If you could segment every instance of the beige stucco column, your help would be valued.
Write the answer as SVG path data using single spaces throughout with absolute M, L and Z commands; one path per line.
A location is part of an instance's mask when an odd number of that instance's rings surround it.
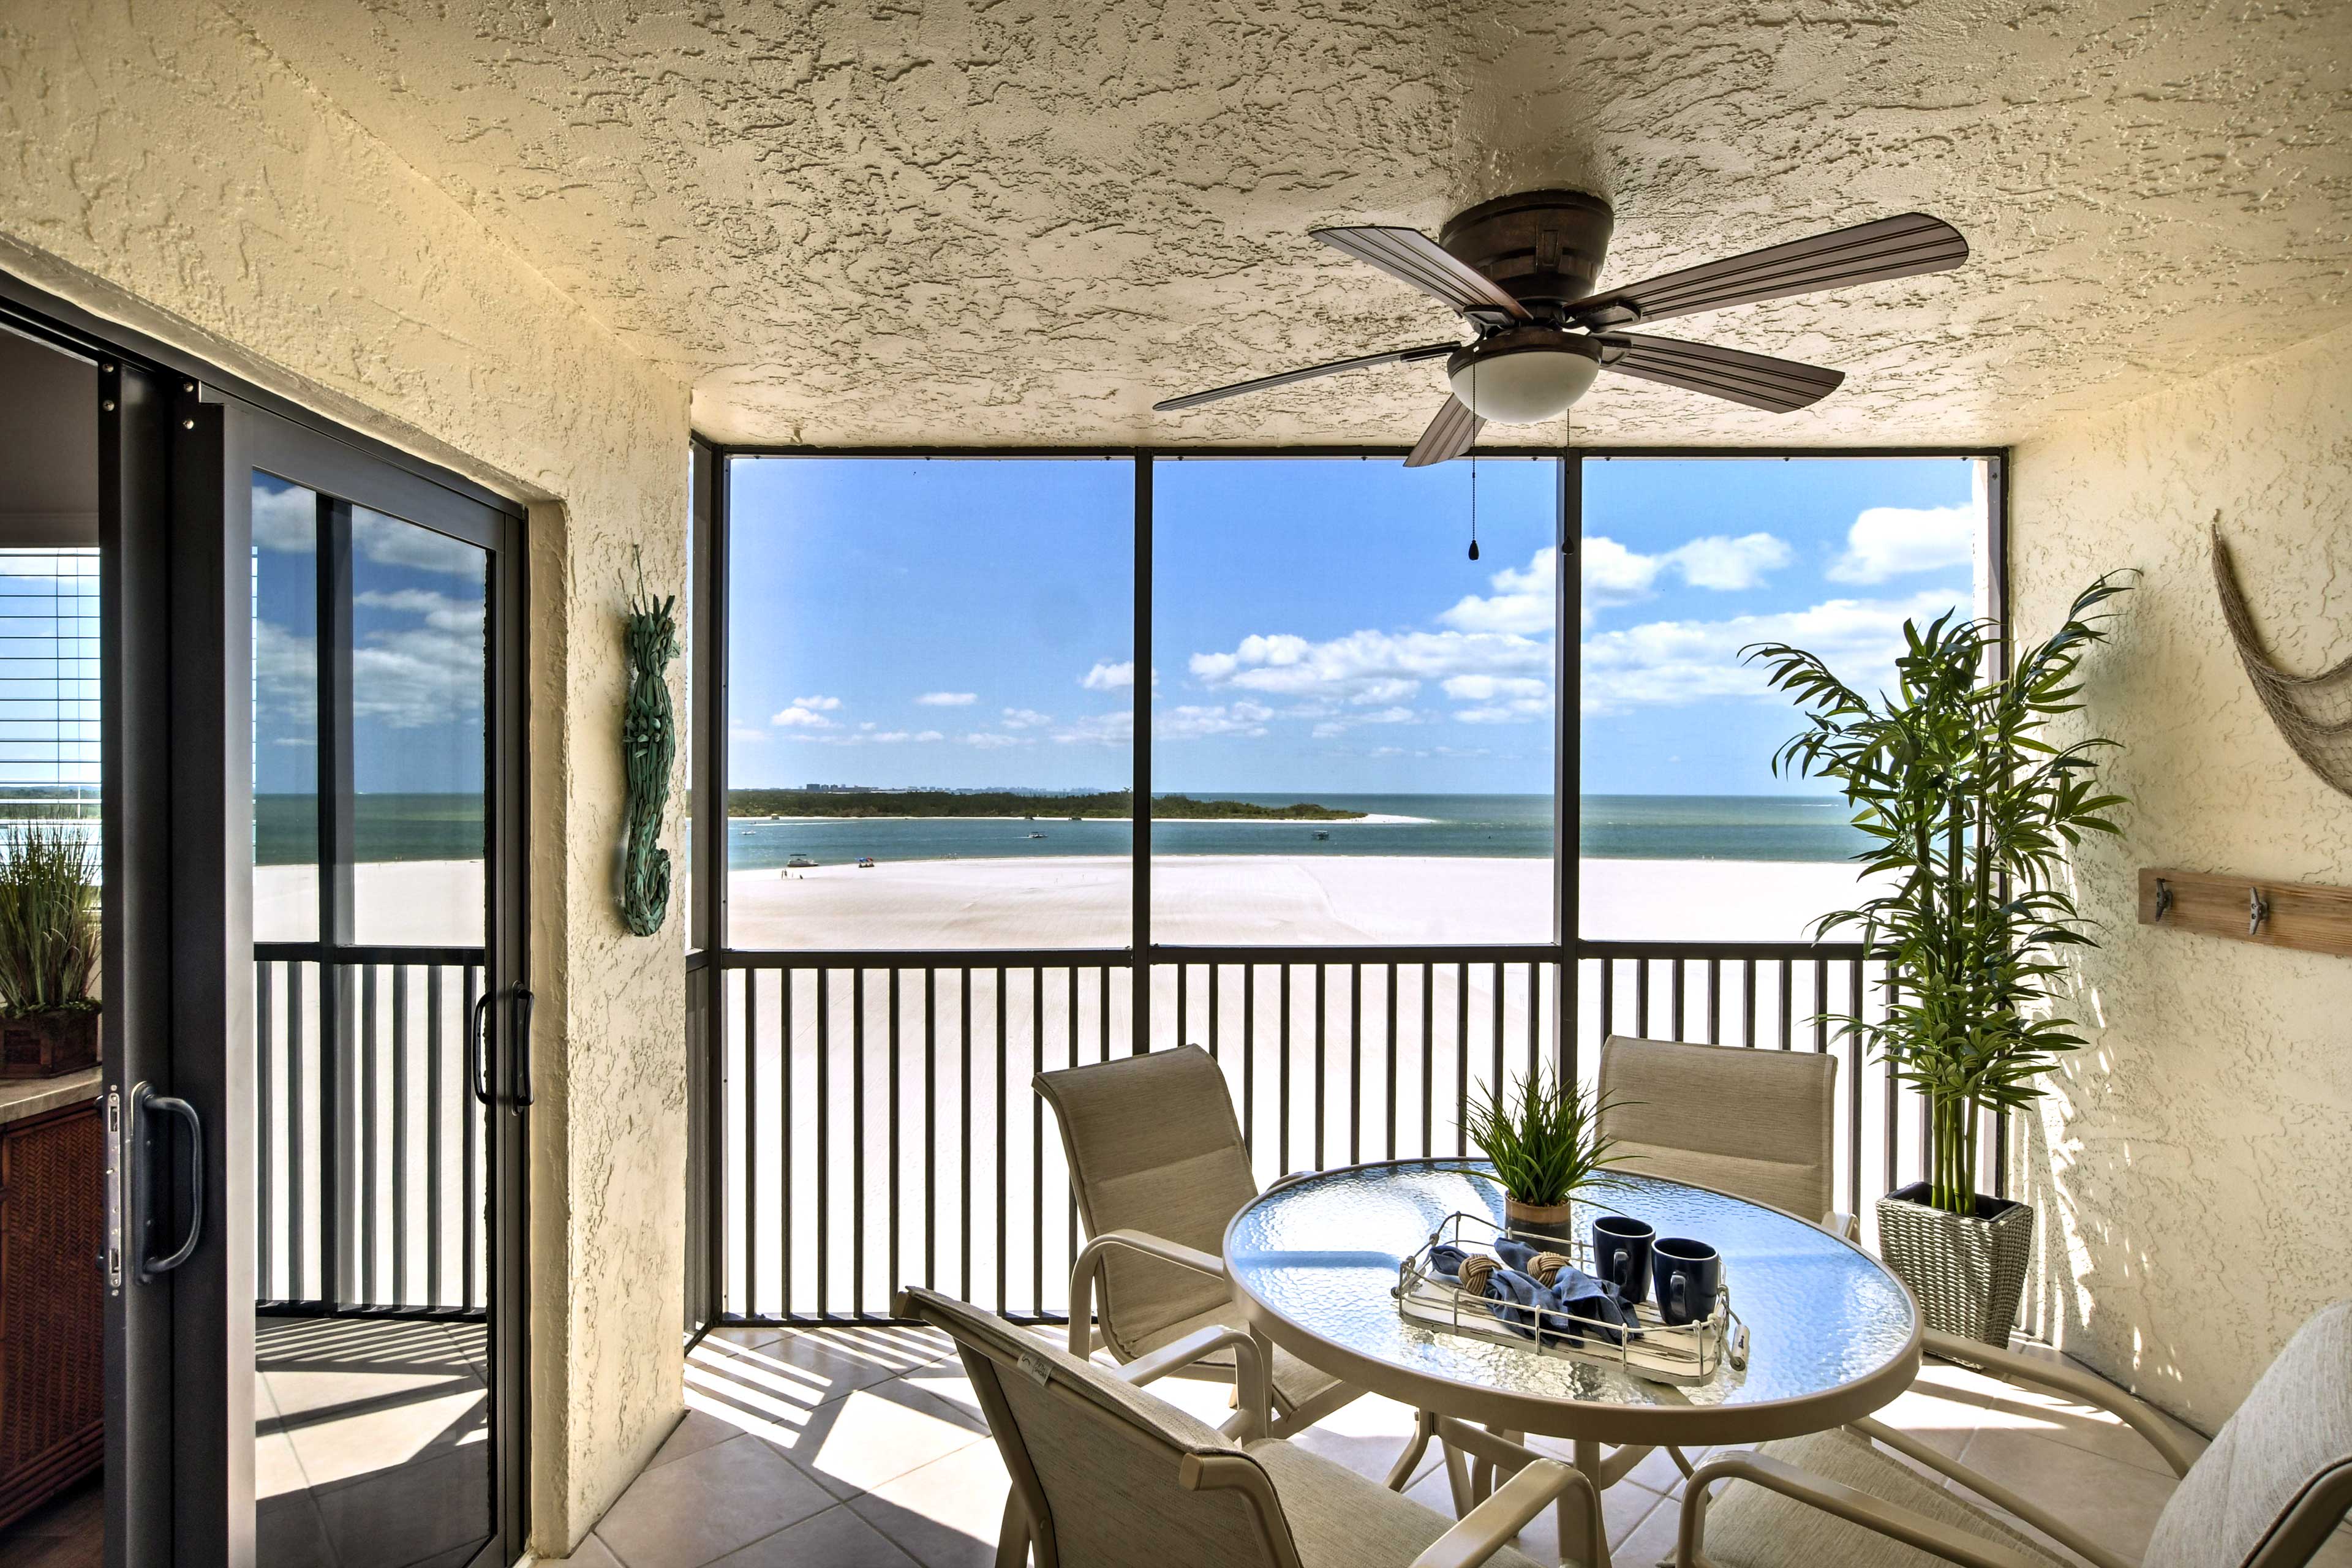
M 540 994 L 535 1047 L 541 1091 L 532 1130 L 533 1544 L 560 1555 L 586 1531 L 664 1436 L 681 1408 L 680 1314 L 685 1118 L 681 911 L 653 939 L 624 932 L 614 896 L 623 787 L 616 729 L 625 680 L 620 634 L 621 577 L 639 549 L 653 581 L 682 587 L 687 562 L 688 390 L 636 356 L 502 244 L 499 236 L 401 161 L 231 19 L 205 5 L 123 0 L 0 19 L 0 137 L 11 150 L 9 179 L 0 183 L 0 264 L 57 294 L 530 503 L 531 979 Z

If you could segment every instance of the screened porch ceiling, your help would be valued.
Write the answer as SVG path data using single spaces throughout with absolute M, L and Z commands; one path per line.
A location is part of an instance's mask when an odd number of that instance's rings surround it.
M 1306 363 L 1442 339 L 1454 322 L 1442 308 L 1305 238 L 1309 225 L 1357 221 L 1437 226 L 1459 207 L 1515 189 L 1571 184 L 1611 197 L 1619 223 L 1603 285 L 1887 213 L 1926 208 L 1956 223 L 1975 248 L 1961 272 L 1676 321 L 1663 330 L 1846 370 L 1847 385 L 1811 411 L 1784 417 L 1611 376 L 1576 411 L 1579 440 L 1669 445 L 2015 442 L 2071 410 L 2109 405 L 2231 359 L 2261 354 L 2352 321 L 2351 33 L 2341 8 L 1954 0 L 1882 7 L 1752 0 L 1490 5 L 1402 0 L 1350 5 L 975 3 L 434 4 L 420 0 L 222 0 L 241 24 L 631 345 L 693 384 L 696 427 L 721 441 L 842 445 L 1409 444 L 1444 395 L 1435 363 L 1355 374 L 1182 415 L 1153 416 L 1154 398 Z M 1558 441 L 1559 425 L 1493 436 Z

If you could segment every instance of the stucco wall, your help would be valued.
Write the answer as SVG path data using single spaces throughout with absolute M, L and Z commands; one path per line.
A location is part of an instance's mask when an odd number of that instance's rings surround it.
M 2227 1416 L 2295 1326 L 2352 1281 L 2352 1194 L 2340 1177 L 2352 1120 L 2352 959 L 2286 952 L 2136 924 L 2136 870 L 2146 865 L 2352 885 L 2352 800 L 2328 789 L 2292 753 L 2254 696 L 2228 638 L 2208 567 L 2208 527 L 2218 511 L 2256 618 L 2287 668 L 2307 674 L 2352 653 L 2352 332 L 2339 331 L 2053 432 L 2016 450 L 2012 584 L 2021 632 L 2045 635 L 2073 593 L 2101 570 L 2134 566 L 2145 575 L 2125 604 L 2116 641 L 2090 659 L 2086 721 L 2126 745 L 2108 776 L 2132 800 L 2122 841 L 2092 844 L 2076 859 L 2084 903 L 2105 923 L 2103 950 L 2080 962 L 2078 1008 L 2091 1043 L 2072 1059 L 2023 1143 L 2026 1178 L 2042 1214 L 2042 1257 L 2028 1316 L 2068 1351 L 2209 1431 Z
M 343 114 L 240 26 L 206 5 L 116 0 L 70 7 L 11 6 L 0 14 L 0 264 L 88 309 L 205 355 L 276 390 L 531 500 L 532 956 L 541 1102 L 534 1117 L 534 1487 L 537 1543 L 559 1552 L 585 1530 L 658 1442 L 681 1406 L 678 1326 L 684 1143 L 683 991 L 676 929 L 645 941 L 625 935 L 612 902 L 623 782 L 614 735 L 625 680 L 617 613 L 620 577 L 638 545 L 656 581 L 683 581 L 688 394 L 631 353 L 480 224 Z

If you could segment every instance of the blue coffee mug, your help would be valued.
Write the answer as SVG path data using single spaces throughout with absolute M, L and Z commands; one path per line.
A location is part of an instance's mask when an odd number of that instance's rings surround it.
M 1591 1226 L 1591 1239 L 1593 1273 L 1601 1279 L 1617 1287 L 1623 1305 L 1635 1306 L 1647 1298 L 1651 1280 L 1653 1246 L 1655 1240 L 1654 1228 L 1647 1223 L 1627 1215 L 1605 1215 L 1595 1219 Z
M 1657 1310 L 1663 1321 L 1670 1325 L 1706 1321 L 1712 1317 L 1721 1286 L 1722 1260 L 1717 1249 L 1701 1241 L 1679 1237 L 1657 1238 L 1653 1248 L 1652 1273 Z

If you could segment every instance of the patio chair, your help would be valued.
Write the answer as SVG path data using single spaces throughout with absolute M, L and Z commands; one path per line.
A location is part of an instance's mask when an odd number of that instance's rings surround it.
M 1828 1054 L 1666 1042 L 1612 1035 L 1602 1046 L 1599 1084 L 1605 1106 L 1601 1130 L 1618 1142 L 1618 1152 L 1636 1158 L 1629 1170 L 1714 1189 L 1781 1210 L 1848 1239 L 1859 1238 L 1854 1216 L 1835 1211 L 1833 1161 L 1837 1058 Z M 1719 1114 L 1726 1106 L 1738 1107 L 1738 1115 Z
M 1033 1087 L 1055 1110 L 1087 1243 L 1075 1261 L 1070 1286 L 1070 1353 L 1084 1360 L 1098 1344 L 1127 1363 L 1207 1328 L 1239 1322 L 1221 1255 L 1224 1228 L 1258 1191 L 1222 1071 L 1202 1049 L 1189 1046 L 1037 1074 Z M 1308 1426 L 1361 1394 L 1261 1341 L 1270 1358 L 1275 1436 Z M 1222 1353 L 1188 1363 L 1188 1375 L 1233 1378 L 1234 1359 Z M 1091 1324 L 1099 1300 L 1099 1331 Z
M 1963 1487 L 2044 1532 L 2099 1568 L 2134 1568 L 2128 1560 L 2084 1539 L 2064 1521 L 1917 1440 L 1868 1420 L 1838 1431 L 1778 1442 L 1706 1460 L 1692 1475 L 1682 1508 L 1676 1562 L 1683 1568 L 1853 1568 L 1954 1563 L 1979 1568 L 2044 1568 L 2064 1562 L 1971 1505 L 1958 1491 Z M 2179 1478 L 2137 1568 L 2294 1568 L 2310 1562 L 2352 1510 L 2352 1300 L 2326 1307 L 2295 1334 L 2201 1457 L 2193 1462 L 2152 1409 L 2086 1372 L 1930 1332 L 1927 1348 L 2108 1410 L 2138 1430 Z M 1871 1437 L 1953 1480 L 1946 1489 L 1864 1440 Z M 1712 1502 L 1709 1488 L 1733 1482 Z
M 1259 1346 L 1242 1329 L 1200 1329 L 1116 1369 L 1062 1352 L 982 1310 L 928 1290 L 911 1288 L 896 1298 L 894 1312 L 937 1327 L 954 1340 L 1013 1483 L 995 1562 L 1007 1568 L 1033 1560 L 1038 1568 L 1533 1568 L 1532 1561 L 1507 1543 L 1533 1519 L 1563 1497 L 1581 1505 L 1595 1530 L 1601 1520 L 1600 1494 L 1584 1475 L 1554 1460 L 1533 1461 L 1458 1523 L 1319 1456 L 1261 1433 L 1267 1402 Z M 1239 1376 L 1241 1428 L 1229 1437 L 1143 1390 L 1143 1385 L 1212 1355 L 1228 1357 Z

